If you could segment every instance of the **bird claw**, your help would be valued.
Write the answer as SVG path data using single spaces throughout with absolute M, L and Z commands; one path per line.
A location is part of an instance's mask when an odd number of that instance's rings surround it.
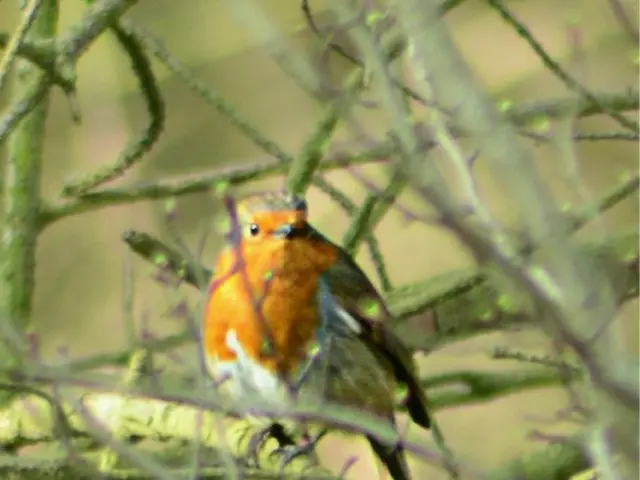
M 289 464 L 297 458 L 312 453 L 320 439 L 325 435 L 326 431 L 322 431 L 302 444 L 297 444 L 293 443 L 288 445 L 281 446 L 272 452 L 271 455 L 277 455 L 281 456 L 280 466 L 280 470 L 284 470 Z
M 314 444 L 310 443 L 306 443 L 299 445 L 299 444 L 280 447 L 273 451 L 270 455 L 277 455 L 281 457 L 279 466 L 280 470 L 284 470 L 292 461 L 301 456 L 309 454 L 314 449 Z
M 286 432 L 283 426 L 278 423 L 273 423 L 259 430 L 251 435 L 247 449 L 249 461 L 257 468 L 259 467 L 259 454 L 266 441 L 270 438 L 274 438 L 279 442 L 280 446 L 277 450 L 297 445 Z

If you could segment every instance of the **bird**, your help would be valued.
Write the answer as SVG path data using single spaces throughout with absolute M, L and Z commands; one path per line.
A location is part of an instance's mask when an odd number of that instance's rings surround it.
M 217 257 L 205 304 L 202 325 L 203 358 L 209 375 L 236 401 L 261 401 L 285 410 L 296 399 L 300 402 L 315 401 L 357 409 L 384 421 L 397 432 L 394 410 L 398 388 L 405 393 L 405 404 L 411 421 L 425 429 L 432 427 L 426 395 L 419 383 L 416 366 L 410 351 L 388 326 L 392 316 L 379 293 L 363 271 L 346 251 L 323 235 L 309 223 L 307 202 L 302 196 L 279 191 L 249 195 L 235 204 L 236 235 L 232 235 Z M 365 435 L 374 453 L 386 467 L 393 480 L 408 480 L 410 476 L 401 442 L 386 444 L 372 435 Z M 327 423 L 314 438 L 301 447 L 283 433 L 282 424 L 272 419 L 252 440 L 254 444 L 267 435 L 278 436 L 289 450 L 287 460 L 307 451 L 329 430 L 342 427 Z

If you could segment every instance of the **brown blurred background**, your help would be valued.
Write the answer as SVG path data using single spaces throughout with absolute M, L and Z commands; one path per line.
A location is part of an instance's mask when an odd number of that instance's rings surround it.
M 37 285 L 33 328 L 42 335 L 44 351 L 54 356 L 57 348 L 65 344 L 74 356 L 122 348 L 126 332 L 123 314 L 123 266 L 128 260 L 134 267 L 136 320 L 147 317 L 155 333 L 170 332 L 179 326 L 165 314 L 177 297 L 151 280 L 151 266 L 129 255 L 119 236 L 127 228 L 166 234 L 161 203 L 142 202 L 67 218 L 47 229 L 40 239 L 37 257 Z M 129 16 L 163 38 L 168 48 L 202 79 L 222 92 L 246 117 L 291 153 L 297 151 L 317 119 L 322 107 L 303 93 L 277 66 L 249 32 L 228 11 L 223 1 L 195 0 L 188 2 L 158 0 L 140 2 Z M 78 94 L 84 120 L 80 126 L 72 124 L 65 98 L 56 90 L 49 120 L 42 187 L 47 199 L 56 196 L 65 180 L 113 161 L 122 147 L 143 125 L 145 111 L 127 60 L 112 37 L 105 35 L 81 59 L 78 70 Z M 122 184 L 208 172 L 226 165 L 260 161 L 265 156 L 236 130 L 227 121 L 154 61 L 155 69 L 167 106 L 167 122 L 163 137 L 148 156 L 122 179 Z M 540 0 L 509 2 L 551 55 L 563 64 L 573 60 L 568 28 L 578 28 L 581 35 L 580 59 L 574 71 L 585 85 L 597 92 L 618 90 L 637 84 L 637 50 L 623 33 L 606 2 L 578 0 Z M 492 96 L 519 102 L 567 95 L 564 86 L 544 68 L 528 46 L 482 2 L 469 1 L 446 17 L 459 49 Z M 438 419 L 458 457 L 481 467 L 494 466 L 540 445 L 526 438 L 533 427 L 554 433 L 572 428 L 568 425 L 539 423 L 567 403 L 561 389 L 545 389 L 514 395 L 495 402 L 439 412 Z M 413 281 L 469 264 L 468 258 L 449 234 L 431 226 L 405 224 L 397 213 L 389 214 L 377 231 L 395 284 Z M 420 362 L 424 372 L 436 373 L 462 369 L 513 368 L 512 362 L 489 360 L 489 353 L 494 346 L 509 346 L 530 353 L 542 353 L 545 344 L 537 333 L 523 332 L 490 335 L 447 348 Z M 596 197 L 619 181 L 624 171 L 637 169 L 638 151 L 634 141 L 579 142 L 576 149 L 586 183 Z M 214 202 L 207 193 L 178 198 L 176 224 L 194 249 L 204 228 L 215 213 Z M 301 52 L 312 51 L 314 43 L 295 1 L 272 0 L 260 3 Z M 312 220 L 333 239 L 340 238 L 349 221 L 321 192 L 309 192 Z M 532 146 L 536 158 L 560 199 L 571 200 L 558 152 L 549 146 Z M 504 219 L 517 217 L 480 161 L 478 168 L 481 193 Z M 613 209 L 603 225 L 608 233 L 635 227 L 639 215 L 635 198 Z M 326 440 L 320 448 L 327 464 L 337 469 L 348 456 L 367 451 L 363 443 L 351 448 L 336 448 L 343 438 Z M 327 177 L 358 201 L 363 198 L 364 188 L 346 173 L 332 173 Z M 11 31 L 19 18 L 15 1 L 0 2 L 0 31 Z M 84 6 L 82 1 L 64 1 L 60 27 L 65 27 L 78 20 Z M 630 348 L 637 352 L 637 305 L 626 306 Z M 584 131 L 613 130 L 613 123 L 601 117 L 580 121 L 579 128 Z M 352 471 L 352 478 L 372 478 L 373 465 L 367 452 Z M 208 242 L 203 257 L 209 263 L 219 245 L 215 238 Z M 428 467 L 418 466 L 416 471 L 434 480 L 446 477 Z M 372 132 L 385 130 L 373 116 L 362 120 Z M 357 258 L 369 273 L 374 273 L 365 248 Z M 625 1 L 631 18 L 637 18 L 637 4 Z M 281 178 L 250 187 L 281 186 Z M 364 168 L 372 178 L 382 178 L 376 168 Z M 325 2 L 310 2 L 320 12 Z M 7 105 L 6 91 L 0 104 Z M 349 138 L 346 129 L 339 137 Z

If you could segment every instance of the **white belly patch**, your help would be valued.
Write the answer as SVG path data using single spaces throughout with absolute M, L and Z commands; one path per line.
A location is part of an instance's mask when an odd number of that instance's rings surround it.
M 279 377 L 266 369 L 247 355 L 238 341 L 235 330 L 231 329 L 226 333 L 226 344 L 236 355 L 236 359 L 229 361 L 220 361 L 212 358 L 208 362 L 209 372 L 222 389 L 227 392 L 235 399 L 250 406 L 268 405 L 270 407 L 285 407 L 287 402 L 288 394 L 286 386 Z

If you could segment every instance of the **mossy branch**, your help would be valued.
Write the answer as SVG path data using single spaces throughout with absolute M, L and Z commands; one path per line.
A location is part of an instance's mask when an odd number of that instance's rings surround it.
M 266 479 L 275 478 L 334 478 L 310 458 L 300 457 L 282 471 L 283 477 L 278 476 L 279 458 L 274 452 L 278 445 L 275 439 L 268 440 L 260 453 L 260 471 L 246 465 L 249 434 L 255 427 L 243 420 L 225 420 L 221 414 L 197 409 L 193 407 L 143 398 L 129 398 L 116 394 L 83 394 L 83 406 L 96 422 L 103 424 L 110 432 L 117 429 L 120 440 L 138 445 L 129 447 L 139 449 L 159 466 L 164 465 L 172 479 L 180 472 L 187 472 L 193 453 L 193 442 L 199 439 L 205 463 L 197 478 L 223 478 L 227 470 L 220 456 L 227 452 L 232 456 L 244 478 Z M 55 423 L 51 422 L 51 404 L 39 397 L 28 396 L 15 402 L 7 409 L 0 411 L 0 420 L 3 426 L 0 436 L 0 443 L 4 448 L 15 449 L 25 445 L 52 444 L 43 453 L 18 457 L 6 457 L 0 460 L 0 472 L 32 471 L 33 478 L 43 478 L 49 472 L 68 479 L 87 474 L 86 467 L 69 462 L 66 451 L 54 446 L 60 435 Z M 93 429 L 86 417 L 72 404 L 63 402 L 66 417 L 74 438 L 76 454 L 94 467 L 93 477 L 104 475 L 108 478 L 150 478 L 145 473 L 121 461 L 109 467 L 98 468 L 99 456 L 95 444 L 91 439 L 94 435 Z M 148 450 L 139 446 L 140 440 L 150 440 L 153 444 Z
M 31 318 L 31 308 L 35 282 L 35 267 L 36 239 L 38 231 L 38 211 L 45 126 L 49 105 L 48 96 L 49 82 L 47 74 L 29 62 L 21 60 L 16 64 L 18 71 L 14 94 L 19 104 L 31 92 L 38 90 L 40 99 L 10 138 L 7 160 L 0 190 L 2 194 L 2 211 L 4 218 L 0 228 L 0 335 L 4 340 L 0 345 L 0 362 L 5 366 L 12 362 L 20 362 L 25 348 L 20 335 L 26 328 Z M 43 0 L 25 38 L 46 41 L 55 35 L 58 17 L 58 6 L 56 0 Z
M 225 470 L 220 461 L 221 452 L 229 452 L 246 478 L 270 478 L 278 472 L 279 458 L 274 452 L 278 445 L 274 439 L 266 443 L 260 453 L 261 471 L 252 470 L 244 464 L 247 453 L 249 434 L 257 427 L 244 420 L 235 420 L 211 411 L 202 411 L 196 407 L 142 397 L 128 397 L 120 393 L 83 393 L 83 406 L 93 417 L 93 422 L 99 422 L 112 431 L 118 431 L 118 438 L 164 465 L 172 475 L 185 470 L 193 451 L 193 441 L 199 441 L 205 458 L 214 459 L 203 466 L 201 478 L 216 478 Z M 63 478 L 84 474 L 88 465 L 95 465 L 98 459 L 91 426 L 73 404 L 63 404 L 64 418 L 74 440 L 77 455 L 88 463 L 81 467 L 64 461 L 64 452 L 55 443 L 60 434 L 50 402 L 40 397 L 28 396 L 16 401 L 8 408 L 0 411 L 0 421 L 3 426 L 0 436 L 0 446 L 12 450 L 29 445 L 45 445 L 44 454 L 28 455 L 22 458 L 6 457 L 0 464 L 0 470 L 19 471 L 28 467 L 34 475 L 55 472 Z M 422 382 L 429 391 L 430 402 L 434 410 L 482 402 L 515 392 L 562 384 L 562 379 L 555 368 L 536 367 L 503 372 L 455 371 L 427 378 Z M 511 471 L 515 468 L 527 468 L 527 472 L 539 472 L 567 471 L 574 473 L 586 467 L 582 455 L 577 462 L 576 451 L 580 451 L 580 444 L 568 443 L 545 448 L 542 452 L 555 453 L 550 457 L 540 453 L 533 456 L 527 456 L 500 470 Z M 333 478 L 310 458 L 300 457 L 283 471 L 284 475 L 304 475 L 296 478 Z M 99 472 L 107 478 L 140 478 L 141 473 L 120 461 Z M 524 477 L 533 480 L 558 477 L 544 477 L 537 474 Z M 163 378 L 163 382 L 178 384 L 180 379 L 170 380 L 170 375 Z M 141 446 L 141 440 L 151 441 L 152 445 Z M 556 455 L 558 448 L 563 455 Z
M 0 145 L 9 137 L 9 151 L 5 169 L 1 181 L 3 223 L 0 227 L 0 311 L 3 342 L 0 356 L 4 362 L 9 362 L 12 356 L 11 352 L 16 354 L 15 359 L 20 362 L 26 347 L 21 336 L 31 317 L 31 306 L 34 286 L 36 241 L 40 228 L 40 177 L 49 92 L 52 85 L 53 76 L 27 60 L 21 59 L 17 64 L 17 82 L 14 94 L 16 98 L 0 121 Z M 10 55 L 21 52 L 21 45 L 30 43 L 49 50 L 47 65 L 63 73 L 65 79 L 70 79 L 67 85 L 72 85 L 75 79 L 74 66 L 78 57 L 109 23 L 125 12 L 135 1 L 100 0 L 86 10 L 82 22 L 55 38 L 58 13 L 58 1 L 42 0 L 34 19 L 26 23 L 27 33 L 21 30 L 16 34 Z M 2 68 L 9 68 L 13 62 L 5 61 Z M 31 16 L 35 10 L 31 10 L 26 13 Z M 2 76 L 8 72 L 3 69 Z
M 495 469 L 490 473 L 489 478 L 496 480 L 512 480 L 516 479 L 525 480 L 567 480 L 577 473 L 590 467 L 590 461 L 584 450 L 585 435 L 581 433 L 562 441 L 550 443 L 531 453 L 526 454 L 519 458 Z

